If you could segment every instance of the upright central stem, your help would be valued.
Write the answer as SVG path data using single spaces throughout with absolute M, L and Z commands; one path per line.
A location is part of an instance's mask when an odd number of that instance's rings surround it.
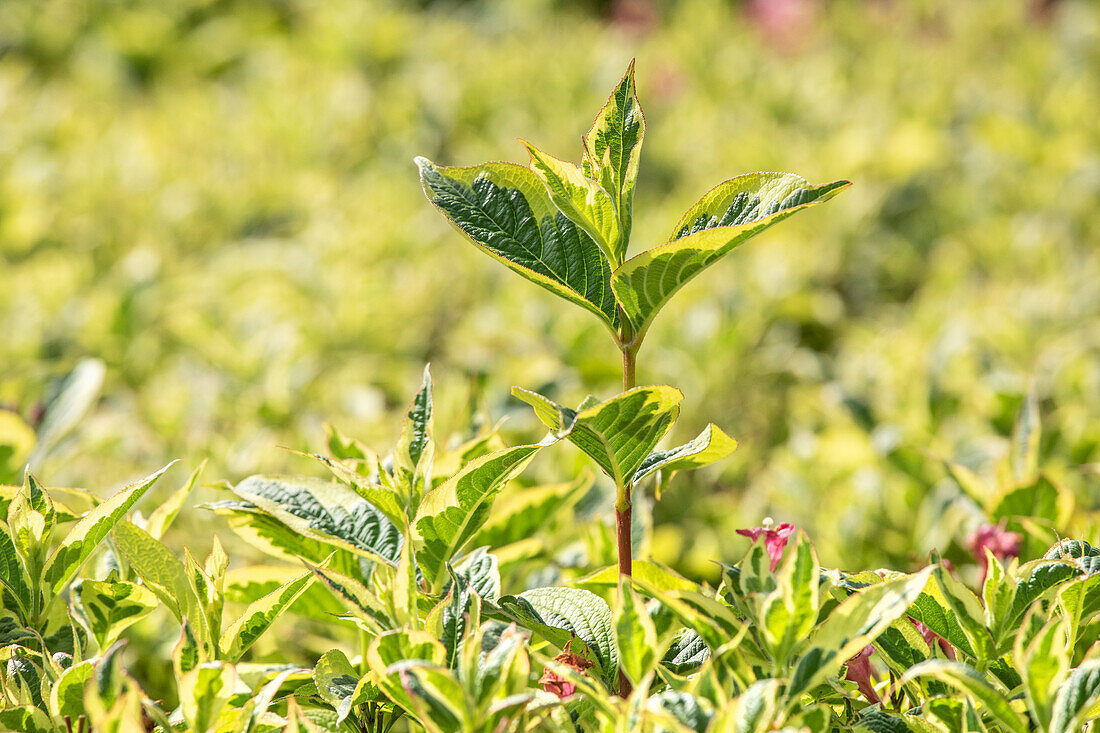
M 616 509 L 617 543 L 619 572 L 620 576 L 630 576 L 632 572 L 632 540 L 631 536 L 632 520 L 632 482 L 628 480 L 622 485 L 617 486 Z M 638 345 L 635 341 L 635 334 L 623 315 L 620 313 L 622 325 L 620 336 L 620 347 L 623 359 L 623 392 L 628 391 L 636 386 L 636 360 Z
M 618 563 L 620 576 L 632 576 L 632 540 L 631 536 L 632 518 L 632 507 L 629 497 L 629 486 L 626 495 L 626 503 L 624 508 L 617 504 L 616 508 Z
M 636 361 L 637 349 L 624 347 L 622 351 L 623 361 L 623 391 L 625 392 L 636 387 L 636 382 L 635 374 L 636 368 Z

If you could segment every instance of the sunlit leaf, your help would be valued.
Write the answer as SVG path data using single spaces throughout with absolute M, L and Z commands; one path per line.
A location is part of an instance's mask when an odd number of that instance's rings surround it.
M 622 234 L 620 240 L 623 244 L 611 261 L 620 262 L 625 252 L 625 244 L 631 232 L 633 216 L 633 199 L 645 129 L 645 120 L 637 98 L 634 77 L 634 63 L 632 60 L 625 74 L 612 92 L 607 102 L 597 115 L 591 128 L 585 135 L 581 170 L 585 176 L 600 183 L 610 195 L 617 210 Z
M 898 682 L 899 686 L 912 679 L 927 676 L 932 677 L 960 690 L 978 702 L 982 709 L 989 713 L 1007 730 L 1017 733 L 1027 733 L 1029 728 L 1022 716 L 1012 708 L 1006 695 L 991 684 L 986 677 L 973 668 L 961 663 L 945 660 L 929 660 L 914 667 L 904 674 Z
M 634 482 L 639 482 L 650 474 L 660 471 L 664 479 L 659 483 L 663 485 L 671 474 L 680 470 L 692 470 L 710 465 L 732 454 L 737 449 L 737 441 L 727 435 L 714 424 L 709 424 L 698 437 L 687 443 L 672 449 L 655 451 L 645 458 L 634 477 Z M 662 488 L 658 486 L 658 499 Z
M 708 193 L 688 210 L 675 227 L 668 242 L 631 258 L 615 271 L 611 280 L 613 290 L 635 332 L 643 335 L 657 313 L 682 286 L 744 242 L 800 210 L 827 201 L 849 185 L 846 180 L 815 186 L 795 175 L 783 173 L 756 173 L 729 179 Z
M 394 563 L 399 555 L 403 540 L 400 531 L 375 507 L 346 486 L 334 482 L 304 477 L 252 476 L 238 483 L 233 489 L 236 494 L 306 537 L 339 547 L 369 558 Z
M 597 243 L 553 205 L 537 175 L 523 166 L 496 162 L 467 167 L 438 167 L 424 158 L 416 158 L 424 191 L 430 201 L 477 246 L 523 277 L 595 314 L 613 332 L 618 322 L 615 299 L 610 286 L 611 267 Z
M 1084 662 L 1073 671 L 1059 690 L 1054 702 L 1052 719 L 1049 729 L 1050 733 L 1071 733 L 1081 730 L 1081 726 L 1090 716 L 1090 712 L 1100 698 L 1100 660 L 1092 659 Z
M 224 658 L 234 662 L 282 615 L 314 579 L 313 573 L 306 573 L 277 590 L 250 604 L 224 632 L 221 637 L 219 647 Z
M 1067 635 L 1067 626 L 1064 619 L 1056 618 L 1046 623 L 1039 632 L 1029 639 L 1024 633 L 1018 636 L 1014 653 L 1015 666 L 1020 671 L 1028 708 L 1041 729 L 1049 729 L 1056 694 L 1070 669 L 1070 647 Z M 1034 613 L 1035 623 L 1043 623 L 1040 613 Z
M 531 156 L 530 167 L 542 181 L 554 205 L 571 220 L 585 231 L 600 247 L 608 261 L 614 263 L 620 262 L 623 249 L 621 242 L 621 231 L 617 207 L 611 196 L 594 180 L 585 176 L 579 167 L 567 161 L 561 160 L 539 150 L 529 143 L 522 141 Z
M 804 535 L 799 534 L 795 547 L 787 549 L 782 563 L 776 572 L 777 588 L 762 601 L 758 615 L 763 639 L 775 659 L 782 664 L 797 644 L 807 637 L 814 627 L 818 614 L 819 603 L 818 592 L 818 579 L 819 567 L 815 550 Z
M 796 695 L 815 686 L 839 671 L 849 659 L 873 641 L 895 621 L 902 616 L 922 592 L 932 573 L 933 568 L 927 568 L 921 572 L 874 585 L 856 593 L 841 603 L 818 627 L 796 666 L 788 694 L 791 699 L 797 699 Z
M 81 566 L 95 550 L 102 540 L 125 514 L 173 464 L 173 462 L 151 475 L 121 490 L 89 512 L 74 525 L 47 561 L 43 574 L 44 585 L 53 593 L 58 593 L 75 575 Z
M 165 501 L 156 507 L 149 515 L 145 529 L 154 539 L 161 539 L 164 533 L 174 520 L 183 506 L 184 502 L 194 488 L 206 465 L 205 460 L 191 472 L 186 482 Z
M 312 673 L 319 696 L 336 709 L 338 722 L 342 722 L 350 713 L 355 700 L 355 693 L 360 681 L 360 675 L 352 666 L 342 651 L 334 649 L 323 654 L 317 662 Z
M 567 438 L 596 462 L 605 473 L 615 481 L 616 486 L 627 486 L 647 458 L 675 421 L 683 395 L 678 389 L 663 385 L 634 388 L 608 400 L 574 411 L 556 404 L 544 396 L 517 387 L 513 387 L 513 395 L 532 406 L 539 419 L 554 432 L 568 430 Z
M 575 638 L 571 646 L 573 653 L 588 657 L 596 666 L 604 680 L 609 683 L 615 680 L 619 666 L 618 654 L 615 646 L 611 610 L 607 603 L 597 595 L 582 589 L 552 587 L 532 589 L 514 596 L 505 596 L 499 599 L 499 605 L 512 619 L 562 649 Z
M 107 648 L 123 630 L 145 617 L 158 607 L 157 596 L 146 587 L 124 581 L 105 581 L 83 580 L 80 589 L 80 602 L 89 623 L 91 630 L 101 649 Z
M 236 687 L 237 673 L 233 665 L 218 661 L 202 663 L 182 676 L 179 681 L 179 694 L 182 713 L 191 731 L 207 731 L 211 729 L 223 707 L 227 704 Z
M 454 557 L 487 521 L 493 500 L 507 482 L 519 475 L 540 449 L 557 441 L 549 436 L 541 443 L 508 448 L 479 458 L 468 464 L 452 478 L 425 494 L 415 519 L 415 527 L 424 543 L 417 556 L 423 572 L 434 583 L 439 583 L 445 573 L 444 564 Z
M 632 588 L 629 578 L 620 582 L 613 614 L 615 644 L 622 668 L 629 680 L 636 685 L 650 672 L 657 659 L 658 649 L 657 633 L 652 620 L 646 610 L 643 602 Z

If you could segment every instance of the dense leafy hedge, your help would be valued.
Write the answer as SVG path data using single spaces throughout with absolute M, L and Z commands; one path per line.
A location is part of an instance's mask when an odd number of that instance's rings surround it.
M 991 524 L 975 546 L 984 556 L 984 582 L 972 590 L 937 556 L 913 575 L 887 570 L 853 573 L 822 567 L 807 536 L 787 523 L 744 530 L 755 541 L 741 562 L 722 565 L 718 588 L 698 585 L 649 560 L 635 561 L 631 578 L 612 565 L 552 586 L 519 588 L 548 573 L 534 557 L 541 538 L 568 516 L 590 479 L 532 489 L 503 486 L 539 450 L 553 450 L 554 432 L 542 444 L 501 449 L 493 430 L 446 450 L 434 440 L 431 384 L 427 380 L 413 402 L 396 449 L 386 458 L 333 431 L 328 456 L 316 455 L 336 480 L 255 475 L 225 489 L 230 497 L 208 505 L 243 539 L 279 563 L 229 569 L 229 558 L 219 543 L 202 563 L 186 549 L 181 559 L 158 540 L 185 502 L 196 475 L 147 518 L 126 515 L 164 470 L 101 502 L 81 491 L 45 491 L 31 477 L 5 501 L 7 521 L 0 543 L 4 600 L 0 724 L 13 731 L 166 729 L 216 731 L 425 729 L 431 731 L 575 730 L 730 731 L 738 730 L 1005 731 L 1077 731 L 1100 712 L 1100 665 L 1093 652 L 1100 630 L 1100 550 L 1081 540 L 1062 540 L 1035 561 L 1018 562 L 1020 536 Z M 172 693 L 179 708 L 152 700 L 122 664 L 125 631 L 153 612 L 175 620 Z M 244 662 L 251 646 L 286 612 L 296 617 L 296 628 L 333 647 L 310 665 Z M 1050 483 L 1029 472 L 999 498 L 1022 507 L 1040 503 Z M 85 579 L 72 582 L 102 542 L 108 549 Z M 1033 472 L 1035 440 L 1020 464 Z
M 43 488 L 28 469 L 21 486 L 5 486 L 0 553 L 0 726 L 19 731 L 387 731 L 619 730 L 624 731 L 1077 731 L 1100 715 L 1100 574 L 1100 551 L 1084 540 L 1060 538 L 1083 523 L 1074 492 L 1043 464 L 1041 414 L 1034 388 L 1021 403 L 1008 450 L 991 483 L 958 461 L 942 460 L 952 482 L 983 519 L 966 541 L 976 563 L 965 573 L 933 551 L 922 569 L 852 572 L 824 567 L 806 534 L 788 522 L 737 529 L 753 542 L 738 564 L 719 562 L 717 583 L 697 583 L 640 552 L 653 494 L 659 502 L 672 476 L 728 458 L 738 444 L 714 423 L 682 446 L 659 448 L 677 420 L 684 394 L 669 385 L 636 386 L 642 345 L 661 310 L 686 283 L 753 236 L 847 189 L 848 181 L 816 185 L 789 173 L 757 173 L 725 180 L 690 207 L 662 244 L 632 255 L 629 249 L 640 154 L 646 131 L 630 67 L 584 137 L 579 167 L 528 144 L 530 167 L 500 162 L 448 168 L 417 158 L 424 193 L 462 234 L 510 269 L 599 319 L 622 356 L 622 391 L 605 401 L 590 394 L 573 409 L 535 391 L 512 389 L 548 431 L 539 442 L 509 443 L 496 426 L 474 419 L 465 435 L 437 442 L 434 387 L 429 369 L 407 410 L 395 447 L 384 455 L 330 427 L 326 454 L 307 454 L 332 475 L 328 479 L 263 474 L 216 486 L 224 496 L 204 505 L 242 540 L 278 564 L 235 566 L 218 538 L 203 562 L 187 547 L 180 556 L 161 540 L 198 483 L 201 467 L 147 517 L 132 511 L 170 465 L 103 500 L 84 490 Z M 48 459 L 90 404 L 104 375 L 102 362 L 86 361 L 73 373 L 43 413 L 37 434 L 9 420 L 20 459 L 34 466 Z M 139 681 L 141 669 L 124 663 L 126 637 L 152 613 L 176 622 L 155 635 L 170 642 L 171 677 Z M 595 489 L 592 474 L 565 472 L 564 483 L 530 486 L 513 482 L 540 453 L 557 453 L 569 443 L 596 466 L 615 491 Z M 298 617 L 297 643 L 261 661 L 254 648 L 284 614 Z M 326 649 L 304 664 L 290 659 L 300 647 Z M 598 520 L 603 503 L 614 506 L 614 527 Z

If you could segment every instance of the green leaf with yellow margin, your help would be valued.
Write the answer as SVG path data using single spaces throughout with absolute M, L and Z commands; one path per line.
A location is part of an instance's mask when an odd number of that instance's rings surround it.
M 422 571 L 434 586 L 440 585 L 446 576 L 445 564 L 457 555 L 462 548 L 487 521 L 493 500 L 506 483 L 520 474 L 539 450 L 557 441 L 556 437 L 548 436 L 542 442 L 509 448 L 483 456 L 469 463 L 458 474 L 425 494 L 413 523 L 424 544 L 416 555 Z
M 610 286 L 611 266 L 594 240 L 553 205 L 539 177 L 526 167 L 509 163 L 493 162 L 467 167 L 438 167 L 420 156 L 416 159 L 425 195 L 444 215 L 478 247 L 521 276 L 594 313 L 613 334 L 618 324 L 615 299 Z
M 817 628 L 796 667 L 787 692 L 787 699 L 793 703 L 797 702 L 800 695 L 816 686 L 838 672 L 849 659 L 873 641 L 895 621 L 903 616 L 928 583 L 933 568 L 927 568 L 921 572 L 873 585 L 852 595 L 835 608 Z
M 678 590 L 698 592 L 700 588 L 697 584 L 677 574 L 670 569 L 654 561 L 634 560 L 632 564 L 632 577 L 659 591 Z M 594 591 L 603 591 L 615 588 L 619 581 L 618 565 L 610 565 L 570 582 L 572 586 Z
M 549 587 L 531 589 L 514 596 L 502 596 L 497 603 L 508 618 L 535 633 L 561 649 L 569 644 L 572 652 L 585 657 L 594 664 L 595 670 L 604 681 L 610 684 L 615 683 L 619 665 L 618 652 L 615 643 L 611 609 L 603 599 L 591 592 L 576 588 Z
M 221 661 L 201 663 L 180 678 L 178 687 L 182 714 L 191 731 L 207 731 L 212 729 L 222 709 L 229 701 L 237 683 L 237 673 L 234 665 Z
M 514 396 L 532 406 L 538 418 L 553 431 L 568 430 L 567 438 L 599 465 L 602 470 L 615 481 L 616 486 L 626 486 L 675 422 L 683 395 L 678 389 L 665 385 L 635 387 L 607 401 L 592 404 L 576 412 L 558 405 L 544 396 L 515 386 L 512 391 Z
M 710 465 L 727 457 L 735 451 L 738 445 L 736 440 L 730 437 L 714 424 L 709 424 L 696 438 L 685 444 L 671 449 L 655 451 L 646 457 L 633 479 L 636 483 L 653 473 L 660 471 L 662 476 L 657 489 L 657 498 L 660 498 L 662 487 L 673 473 L 680 470 L 692 470 Z
M 63 672 L 53 686 L 50 693 L 50 713 L 59 719 L 69 715 L 75 721 L 84 711 L 84 687 L 94 674 L 94 663 L 90 660 L 85 660 L 74 664 Z
M 1059 689 L 1069 672 L 1071 646 L 1067 636 L 1067 623 L 1065 619 L 1057 617 L 1047 623 L 1033 636 L 1023 633 L 1017 635 L 1013 656 L 1015 668 L 1019 670 L 1025 692 L 1024 698 L 1033 718 L 1042 730 L 1048 730 L 1052 717 L 1054 700 Z M 1042 624 L 1043 615 L 1038 606 L 1030 615 L 1026 625 Z
M 1100 658 L 1083 661 L 1069 676 L 1066 681 L 1060 688 L 1054 702 L 1053 713 L 1049 733 L 1073 733 L 1081 730 L 1086 721 L 1096 716 L 1096 707 L 1100 697 Z
M 571 220 L 583 229 L 600 247 L 609 262 L 620 263 L 622 249 L 620 245 L 621 231 L 616 207 L 610 195 L 595 181 L 585 176 L 577 165 L 546 154 L 526 141 L 522 141 L 531 156 L 530 167 L 542 181 L 554 205 Z
M 91 630 L 101 649 L 106 649 L 118 636 L 123 630 L 145 617 L 158 607 L 158 600 L 156 595 L 146 587 L 126 581 L 97 581 L 88 579 L 82 582 L 79 595 L 81 605 L 88 620 Z
M 222 634 L 219 645 L 223 657 L 236 662 L 243 654 L 290 606 L 305 590 L 314 579 L 313 572 L 307 572 L 275 591 L 250 604 L 230 626 Z
M 617 210 L 621 229 L 620 247 L 610 261 L 617 263 L 622 261 L 632 226 L 633 199 L 645 130 L 645 120 L 637 97 L 634 76 L 634 63 L 632 59 L 625 74 L 612 92 L 607 102 L 597 115 L 592 126 L 583 139 L 582 173 L 587 178 L 598 181 L 610 195 Z
M 371 503 L 344 484 L 307 477 L 255 475 L 242 480 L 232 489 L 237 495 L 305 537 L 344 549 L 377 562 L 395 564 L 404 539 L 398 528 Z
M 399 485 L 406 486 L 414 490 L 407 503 L 415 507 L 414 497 L 418 501 L 426 483 L 430 486 L 431 466 L 434 459 L 432 382 L 429 367 L 425 366 L 421 386 L 408 408 L 400 437 L 394 451 L 394 475 L 401 478 Z
M 788 548 L 776 574 L 777 588 L 765 597 L 761 603 L 758 616 L 762 637 L 774 660 L 781 664 L 785 664 L 791 652 L 813 629 L 818 615 L 819 603 L 818 577 L 819 567 L 816 553 L 804 534 L 799 532 L 794 548 Z
M 56 595 L 76 574 L 79 569 L 115 525 L 126 513 L 175 462 L 173 461 L 155 473 L 123 489 L 91 510 L 74 525 L 50 557 L 43 571 L 43 585 Z
M 969 666 L 959 662 L 944 660 L 930 660 L 917 665 L 906 672 L 897 682 L 898 687 L 913 679 L 924 677 L 932 677 L 961 690 L 977 702 L 979 707 L 997 720 L 999 724 L 1012 733 L 1027 733 L 1029 727 L 1025 720 L 1011 705 L 1005 692 L 992 686 L 986 676 Z
M 340 723 L 348 717 L 355 702 L 355 693 L 360 681 L 360 676 L 343 652 L 337 649 L 323 653 L 313 669 L 313 676 L 319 696 L 337 710 L 337 722 Z
M 201 602 L 188 579 L 185 565 L 167 547 L 143 530 L 126 521 L 121 521 L 112 529 L 115 546 L 144 584 L 159 598 L 178 620 L 189 618 L 195 632 L 204 640 L 213 638 L 216 634 L 208 629 Z
M 200 465 L 193 470 L 186 482 L 165 501 L 150 513 L 145 528 L 150 535 L 156 539 L 161 539 L 164 533 L 174 520 L 181 509 L 185 500 L 196 484 L 208 461 L 204 460 Z
M 615 643 L 622 669 L 630 681 L 636 685 L 651 671 L 658 658 L 658 642 L 656 628 L 643 603 L 631 585 L 630 578 L 620 581 L 616 602 L 612 612 L 615 632 Z
M 754 173 L 729 179 L 708 193 L 687 211 L 675 227 L 670 241 L 631 258 L 614 272 L 611 282 L 616 297 L 636 333 L 643 335 L 658 312 L 683 285 L 744 242 L 800 210 L 829 200 L 850 184 L 845 180 L 814 186 L 798 176 L 786 173 Z

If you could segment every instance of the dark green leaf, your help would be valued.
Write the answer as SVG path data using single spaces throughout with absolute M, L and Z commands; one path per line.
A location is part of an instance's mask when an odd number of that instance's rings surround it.
M 709 649 L 697 633 L 689 629 L 683 629 L 666 652 L 662 661 L 663 665 L 676 674 L 687 674 L 695 670 L 710 657 Z
M 610 286 L 611 267 L 596 242 L 553 205 L 537 175 L 529 169 L 515 164 L 495 162 L 465 168 L 436 166 L 425 158 L 417 158 L 423 188 L 429 200 L 477 246 L 525 278 L 595 314 L 613 333 L 618 323 L 615 299 Z
M 399 556 L 403 540 L 400 531 L 376 508 L 343 484 L 303 477 L 252 476 L 237 484 L 233 490 L 237 495 L 278 519 L 292 529 L 310 538 L 374 559 L 381 559 L 392 564 Z
M 615 646 L 610 606 L 602 599 L 589 591 L 572 588 L 540 588 L 526 591 L 516 596 L 503 596 L 498 603 L 511 619 L 563 649 L 573 638 L 572 652 L 583 655 L 587 649 L 605 682 L 615 682 L 619 665 L 618 654 Z
M 1100 660 L 1094 659 L 1084 662 L 1073 671 L 1058 691 L 1054 704 L 1052 720 L 1049 729 L 1050 733 L 1074 733 L 1080 730 L 1090 710 L 1100 699 Z

